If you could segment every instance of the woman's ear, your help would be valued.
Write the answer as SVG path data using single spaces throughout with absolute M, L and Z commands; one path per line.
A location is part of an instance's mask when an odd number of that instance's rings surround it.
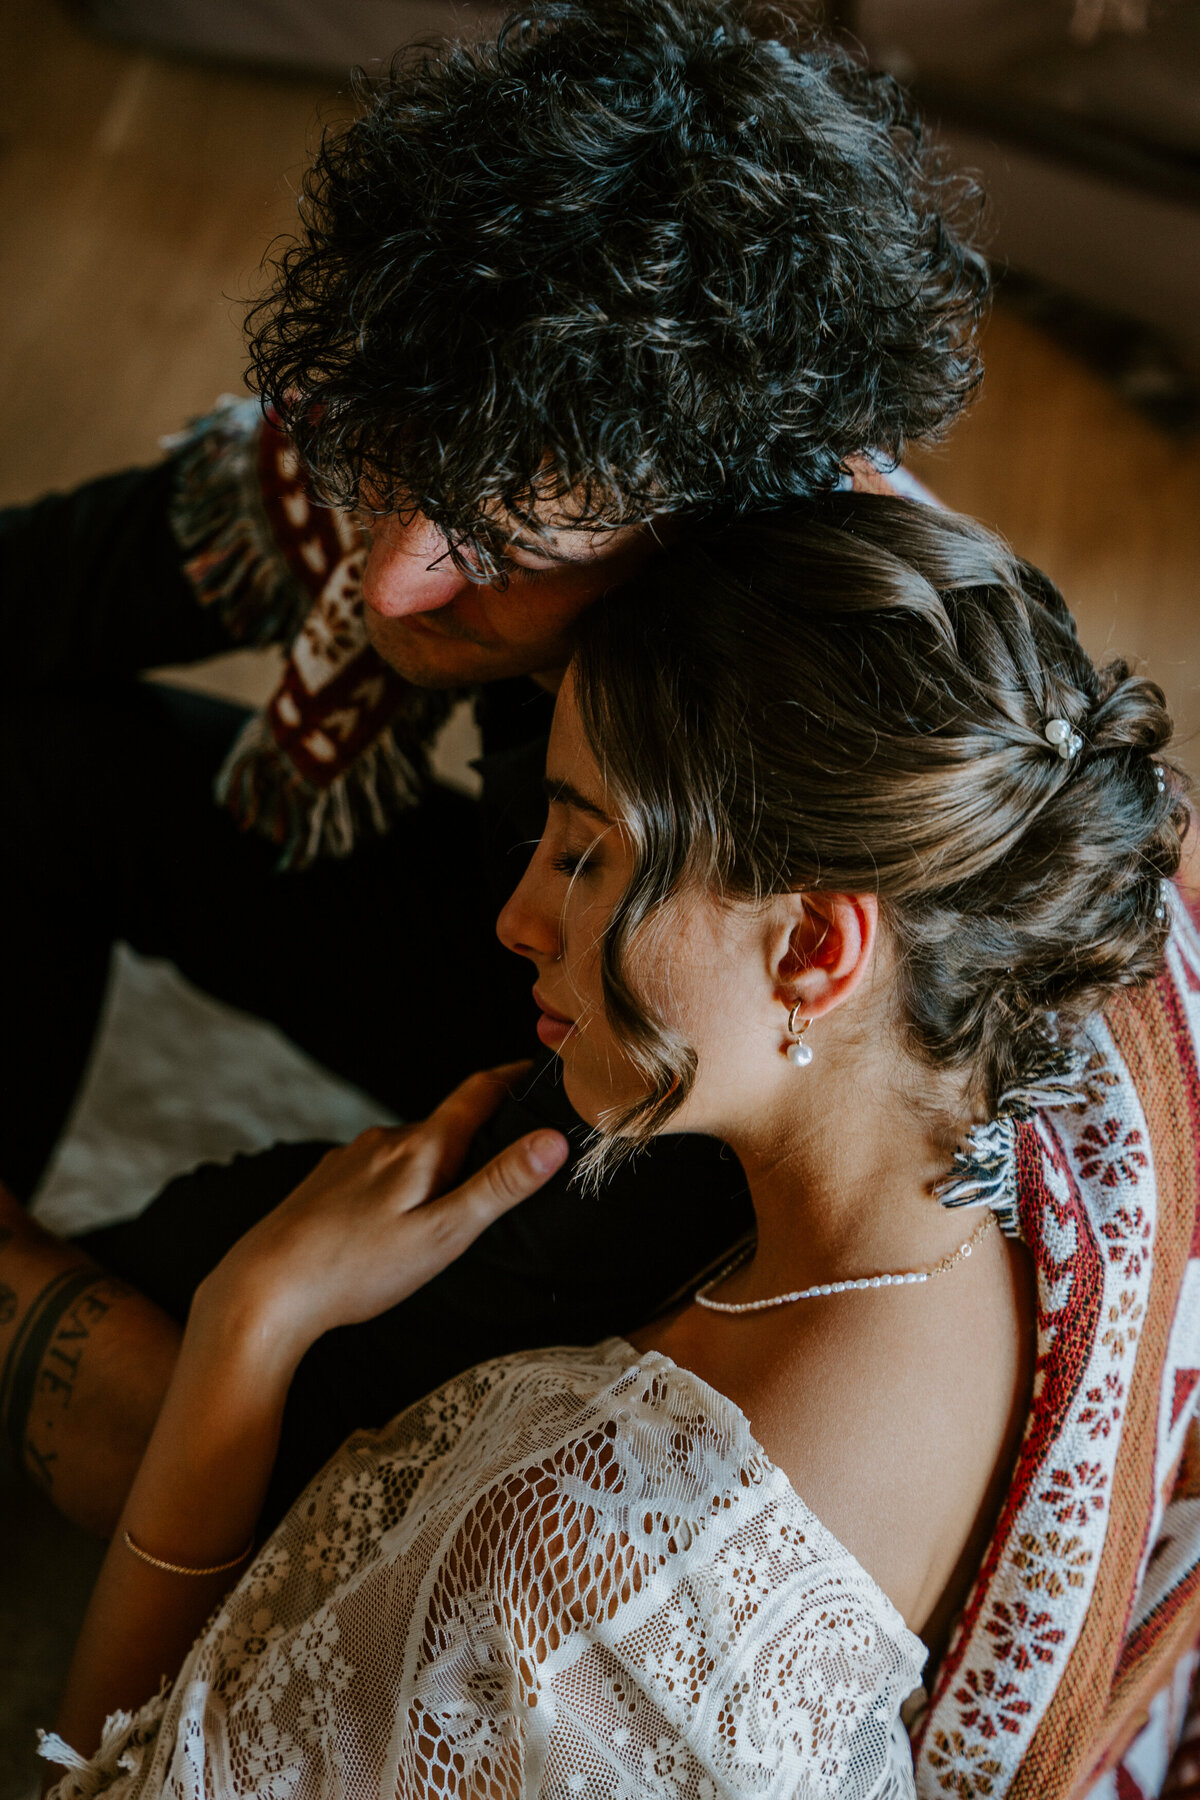
M 873 959 L 878 930 L 878 901 L 874 895 L 820 893 L 789 896 L 786 915 L 775 935 L 773 976 L 780 998 L 790 1007 L 800 1004 L 811 1019 L 825 1015 L 853 995 Z

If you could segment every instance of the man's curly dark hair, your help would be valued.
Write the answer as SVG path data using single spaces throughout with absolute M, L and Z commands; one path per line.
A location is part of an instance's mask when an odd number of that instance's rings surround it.
M 345 130 L 327 133 L 304 185 L 303 234 L 278 256 L 274 288 L 250 313 L 252 381 L 280 412 L 328 499 L 385 511 L 420 511 L 446 533 L 460 566 L 484 577 L 496 571 L 499 508 L 521 520 L 570 495 L 565 512 L 581 524 L 625 524 L 664 514 L 736 517 L 834 485 L 847 457 L 871 448 L 898 459 L 906 440 L 932 436 L 963 406 L 980 376 L 972 334 L 987 290 L 985 264 L 960 233 L 964 187 L 943 179 L 901 91 L 830 43 L 806 36 L 787 43 L 728 0 L 546 0 L 509 20 L 496 43 L 402 53 L 384 79 L 361 82 L 365 111 Z

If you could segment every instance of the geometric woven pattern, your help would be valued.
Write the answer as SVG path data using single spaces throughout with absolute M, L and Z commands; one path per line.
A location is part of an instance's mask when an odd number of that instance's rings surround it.
M 914 1738 L 917 1787 L 922 1796 L 1008 1795 L 1053 1800 L 1089 1790 L 1126 1800 L 1160 1791 L 1184 1718 L 1200 1629 L 1200 1247 L 1196 1240 L 1200 1122 L 1200 939 L 1177 896 L 1166 971 L 1153 986 L 1121 997 L 1091 1028 L 1084 1098 L 1019 1129 L 1020 1219 L 1038 1273 L 1038 1351 L 1032 1412 L 1003 1514 Z

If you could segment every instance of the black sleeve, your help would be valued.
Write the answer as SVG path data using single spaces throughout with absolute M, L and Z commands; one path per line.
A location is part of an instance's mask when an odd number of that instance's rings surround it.
M 175 458 L 158 465 L 103 477 L 65 494 L 52 494 L 31 505 L 0 510 L 0 616 L 3 646 L 0 683 L 7 692 L 131 675 L 165 664 L 196 661 L 233 647 L 234 641 L 217 608 L 201 607 L 181 568 L 182 555 L 168 519 L 177 474 Z

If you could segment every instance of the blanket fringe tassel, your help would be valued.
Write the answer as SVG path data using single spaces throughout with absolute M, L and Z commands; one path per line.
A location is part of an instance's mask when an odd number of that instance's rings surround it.
M 201 605 L 215 607 L 236 641 L 249 646 L 287 642 L 299 630 L 312 604 L 312 597 L 292 573 L 273 536 L 263 508 L 258 461 L 262 415 L 258 403 L 223 396 L 212 412 L 194 421 L 185 431 L 162 442 L 178 459 L 178 479 L 170 516 L 172 530 L 185 555 L 184 569 Z
M 993 1210 L 1006 1237 L 1019 1237 L 1016 1143 L 1018 1122 L 1031 1118 L 1039 1109 L 1073 1104 L 1080 1100 L 1084 1058 L 1075 1050 L 1047 1045 L 1020 1083 L 1002 1093 L 994 1119 L 971 1128 L 956 1151 L 948 1175 L 934 1186 L 934 1195 L 945 1208 L 987 1205 Z
M 257 716 L 246 722 L 217 780 L 217 798 L 229 806 L 241 828 L 262 833 L 280 848 L 279 869 L 302 868 L 321 856 L 347 857 L 365 830 L 384 836 L 391 828 L 396 812 L 415 805 L 429 777 L 424 755 L 416 746 L 402 748 L 390 727 L 379 734 L 327 788 L 319 789 L 304 780 L 278 746 L 266 718 Z

